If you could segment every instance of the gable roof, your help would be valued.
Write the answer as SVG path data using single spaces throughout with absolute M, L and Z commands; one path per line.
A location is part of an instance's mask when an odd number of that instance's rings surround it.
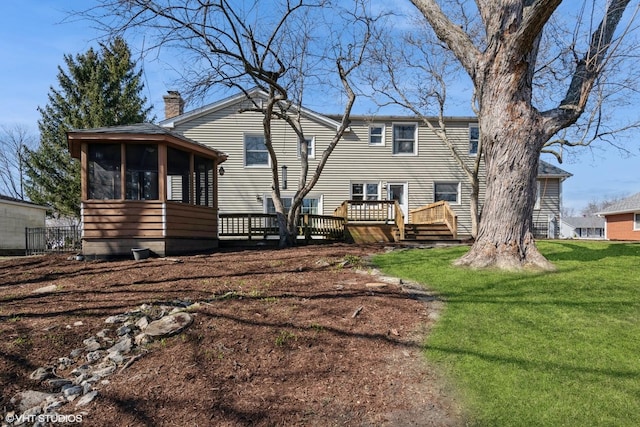
M 603 211 L 596 214 L 598 215 L 604 215 L 602 216 L 617 214 L 625 213 L 640 212 L 640 192 L 613 204 L 609 206 Z
M 67 136 L 69 149 L 73 157 L 80 158 L 80 142 L 85 141 L 111 140 L 142 141 L 153 141 L 162 140 L 181 146 L 208 156 L 218 157 L 222 161 L 226 160 L 227 154 L 178 133 L 151 123 L 139 123 L 137 124 L 73 130 L 67 132 Z
M 177 116 L 160 121 L 159 125 L 163 127 L 172 129 L 181 124 L 197 118 L 220 110 L 245 100 L 256 98 L 267 99 L 268 94 L 258 88 L 254 88 L 246 92 L 242 92 Z M 306 108 L 297 106 L 292 103 L 291 108 L 295 111 L 299 112 L 304 116 L 315 121 L 337 129 L 341 123 L 329 117 Z
M 596 216 L 580 216 L 576 217 L 565 217 L 561 220 L 574 228 L 604 228 L 605 224 L 604 218 Z
M 565 179 L 574 175 L 570 173 L 545 161 L 541 160 L 540 159 L 538 167 L 538 177 L 556 178 Z

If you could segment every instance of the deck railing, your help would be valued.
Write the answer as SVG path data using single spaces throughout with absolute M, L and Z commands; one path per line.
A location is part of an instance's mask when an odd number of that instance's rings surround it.
M 410 211 L 410 222 L 414 224 L 446 224 L 455 239 L 457 235 L 457 217 L 455 213 L 451 208 L 448 202 L 444 201 L 440 201 Z
M 219 216 L 219 237 L 238 237 L 247 238 L 251 240 L 256 238 L 265 239 L 270 237 L 279 236 L 279 229 L 276 214 L 252 213 L 221 213 Z M 298 235 L 307 239 L 311 239 L 315 237 L 321 237 L 327 239 L 334 239 L 338 240 L 344 238 L 344 220 L 340 217 L 321 215 L 305 214 L 300 216 L 298 227 Z
M 388 223 L 395 222 L 397 210 L 393 207 L 398 203 L 393 200 L 346 200 L 334 212 L 334 216 L 343 217 L 346 221 L 361 222 L 386 222 Z
M 399 231 L 401 239 L 404 239 L 405 232 L 404 215 L 398 202 L 394 200 L 346 200 L 334 212 L 334 216 L 344 218 L 345 222 L 369 222 L 391 224 L 395 224 Z

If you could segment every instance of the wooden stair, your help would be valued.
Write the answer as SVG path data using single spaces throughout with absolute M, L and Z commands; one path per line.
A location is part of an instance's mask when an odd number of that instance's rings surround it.
M 404 241 L 417 241 L 424 242 L 428 241 L 433 242 L 453 242 L 458 241 L 454 237 L 452 232 L 449 229 L 446 224 L 405 224 L 405 232 Z M 399 237 L 399 233 L 396 227 L 395 232 L 396 241 L 400 241 Z

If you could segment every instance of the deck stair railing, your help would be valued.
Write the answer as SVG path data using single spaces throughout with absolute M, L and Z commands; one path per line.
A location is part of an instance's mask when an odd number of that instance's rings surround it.
M 395 224 L 399 231 L 401 238 L 404 239 L 405 230 L 404 215 L 400 206 L 396 200 L 345 200 L 334 212 L 334 216 L 344 218 L 345 223 L 351 222 L 366 223 L 376 223 Z
M 455 240 L 457 237 L 457 216 L 447 201 L 440 201 L 435 203 L 434 203 L 417 208 L 410 211 L 410 223 L 415 224 L 445 224 L 452 234 Z

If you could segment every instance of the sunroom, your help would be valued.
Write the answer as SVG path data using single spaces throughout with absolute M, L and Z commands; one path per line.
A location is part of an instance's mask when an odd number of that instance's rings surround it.
M 87 257 L 131 256 L 131 250 L 146 249 L 160 256 L 206 251 L 218 248 L 218 168 L 227 158 L 226 154 L 153 124 L 144 123 L 132 125 L 69 131 L 66 135 L 71 156 L 81 160 L 81 217 L 83 228 L 83 254 Z

